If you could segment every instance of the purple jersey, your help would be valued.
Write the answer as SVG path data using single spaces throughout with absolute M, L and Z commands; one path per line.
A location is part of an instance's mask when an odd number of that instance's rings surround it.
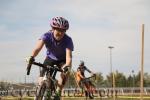
M 65 34 L 63 38 L 59 41 L 57 41 L 55 40 L 52 32 L 50 31 L 42 35 L 40 39 L 42 39 L 44 41 L 47 51 L 46 53 L 48 58 L 58 61 L 61 60 L 65 60 L 66 58 L 66 48 L 71 49 L 69 50 L 73 51 L 74 47 L 71 37 L 69 37 L 69 36 Z

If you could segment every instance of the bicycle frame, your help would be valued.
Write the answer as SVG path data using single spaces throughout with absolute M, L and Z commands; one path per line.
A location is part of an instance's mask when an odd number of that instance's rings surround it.
M 33 64 L 34 65 L 36 65 L 45 69 L 46 71 L 44 76 L 43 81 L 41 86 L 37 87 L 35 100 L 41 100 L 45 99 L 43 100 L 47 99 L 46 100 L 51 98 L 53 93 L 57 92 L 56 91 L 57 84 L 57 80 L 55 79 L 56 75 L 57 72 L 60 71 L 58 72 L 62 72 L 64 71 L 57 66 L 58 65 L 51 66 L 47 66 L 43 64 L 35 62 L 34 62 L 31 64 L 28 64 L 29 68 L 30 67 L 28 71 L 27 69 L 27 75 L 29 75 L 30 71 L 32 65 Z M 58 98 L 57 100 L 59 100 Z M 27 68 L 28 70 L 28 67 Z
M 86 78 L 85 77 L 82 81 L 81 79 L 82 88 L 81 86 L 82 92 L 82 94 L 84 90 L 85 91 L 90 91 L 92 94 L 93 90 L 92 87 L 93 89 L 93 87 L 91 83 L 90 79 L 94 77 L 96 78 L 96 76 L 94 75 L 91 76 Z M 86 98 L 87 96 L 86 92 L 85 93 Z
M 90 79 L 96 76 L 94 75 L 92 75 L 92 76 L 84 78 L 85 79 L 81 80 L 81 82 L 85 82 L 85 81 Z

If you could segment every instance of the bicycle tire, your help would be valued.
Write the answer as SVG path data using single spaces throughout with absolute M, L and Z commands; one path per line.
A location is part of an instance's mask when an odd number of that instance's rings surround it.
M 55 96 L 53 100 L 60 100 L 60 97 L 59 96 Z
M 36 91 L 35 98 L 34 100 L 43 100 L 43 98 L 46 88 L 45 84 L 43 83 L 42 85 L 37 87 Z
M 53 82 L 51 81 L 45 81 L 46 86 L 45 97 L 46 99 L 43 100 L 54 100 L 52 99 L 53 97 L 52 96 L 54 92 L 53 85 L 52 86 Z

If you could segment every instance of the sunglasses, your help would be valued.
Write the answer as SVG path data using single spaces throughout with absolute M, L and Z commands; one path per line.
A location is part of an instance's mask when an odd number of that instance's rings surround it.
M 66 30 L 65 29 L 55 28 L 54 29 L 60 32 L 66 32 Z

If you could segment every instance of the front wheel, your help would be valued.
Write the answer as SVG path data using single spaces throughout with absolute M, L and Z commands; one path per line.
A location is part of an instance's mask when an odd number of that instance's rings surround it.
M 43 83 L 42 85 L 37 87 L 35 96 L 34 100 L 43 100 L 43 97 L 46 89 L 46 85 Z
M 54 96 L 54 100 L 60 100 L 60 96 Z

